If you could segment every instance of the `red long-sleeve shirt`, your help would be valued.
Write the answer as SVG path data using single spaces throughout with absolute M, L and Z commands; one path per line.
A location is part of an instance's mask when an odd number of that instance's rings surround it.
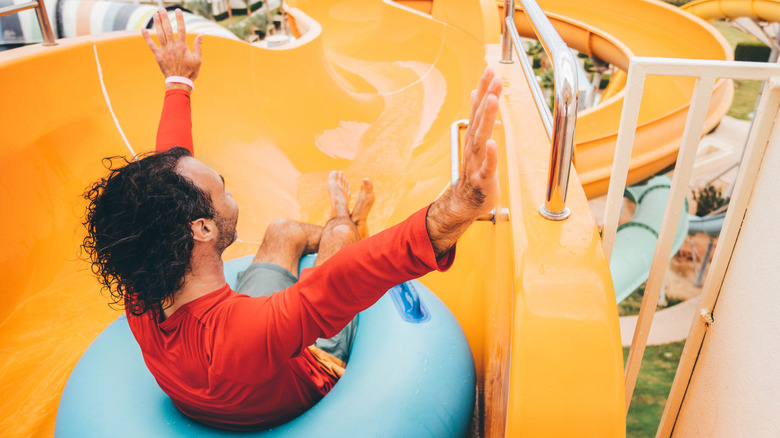
M 127 314 L 130 327 L 141 348 L 147 366 L 163 390 L 184 414 L 198 421 L 218 427 L 239 430 L 270 427 L 288 421 L 311 407 L 332 388 L 337 381 L 323 369 L 307 348 L 319 337 L 330 337 L 336 334 L 359 312 L 369 307 L 393 286 L 436 269 L 446 270 L 454 259 L 454 250 L 437 262 L 426 228 L 426 207 L 403 222 L 368 239 L 347 246 L 318 267 L 304 270 L 298 283 L 270 297 L 251 297 L 234 292 L 228 285 L 184 305 L 162 322 L 148 314 L 138 317 Z M 189 94 L 180 90 L 167 91 L 160 129 L 158 136 L 158 150 L 177 145 L 192 148 L 191 135 L 178 130 L 189 129 L 189 120 L 168 125 L 169 120 L 189 114 Z
M 176 146 L 187 148 L 194 156 L 194 150 L 192 136 L 190 93 L 183 89 L 171 89 L 166 91 L 165 96 L 162 113 L 157 133 L 156 146 L 156 151 L 161 152 Z

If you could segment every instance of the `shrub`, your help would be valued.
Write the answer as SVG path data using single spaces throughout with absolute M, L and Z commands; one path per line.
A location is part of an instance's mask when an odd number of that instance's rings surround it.
M 611 74 L 604 74 L 601 78 L 599 86 L 599 89 L 603 90 L 607 87 L 609 83 L 611 78 Z
M 186 0 L 184 3 L 184 7 L 190 10 L 195 14 L 208 19 L 212 19 L 212 7 L 210 2 L 206 0 Z
M 771 51 L 769 47 L 762 43 L 757 41 L 747 41 L 738 43 L 735 49 L 734 54 L 735 60 L 740 61 L 744 61 L 767 62 Z
M 693 191 L 693 200 L 697 203 L 696 212 L 696 216 L 703 217 L 712 212 L 729 203 L 730 198 L 725 198 L 720 190 L 710 185 L 706 187 L 698 192 Z

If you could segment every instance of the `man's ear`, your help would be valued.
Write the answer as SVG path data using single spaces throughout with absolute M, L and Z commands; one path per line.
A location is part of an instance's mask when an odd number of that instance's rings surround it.
M 211 219 L 200 218 L 190 223 L 193 234 L 193 239 L 197 242 L 208 242 L 217 239 L 217 229 L 215 221 Z

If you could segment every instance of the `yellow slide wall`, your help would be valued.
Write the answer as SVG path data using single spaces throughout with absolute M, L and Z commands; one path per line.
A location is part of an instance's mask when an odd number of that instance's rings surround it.
M 496 138 L 500 143 L 502 203 L 511 213 L 509 222 L 475 224 L 459 245 L 457 261 L 449 273 L 428 275 L 422 280 L 446 302 L 462 324 L 474 352 L 480 388 L 479 413 L 487 436 L 624 436 L 622 361 L 614 293 L 596 228 L 576 173 L 568 194 L 572 217 L 563 222 L 548 222 L 538 216 L 546 179 L 548 144 L 519 67 L 497 63 L 499 14 L 493 2 L 436 1 L 429 7 L 411 7 L 375 0 L 296 1 L 294 5 L 321 25 L 296 48 L 267 51 L 238 42 L 206 37 L 204 65 L 193 100 L 194 136 L 198 158 L 221 171 L 240 206 L 239 241 L 226 252 L 226 259 L 254 253 L 268 223 L 279 216 L 320 223 L 326 218 L 325 177 L 330 169 L 344 169 L 354 185 L 365 175 L 374 179 L 378 197 L 369 225 L 373 231 L 392 225 L 435 198 L 447 186 L 449 173 L 449 124 L 468 115 L 468 95 L 486 64 L 494 65 L 506 84 Z M 0 429 L 22 436 L 51 435 L 59 396 L 70 371 L 87 346 L 119 312 L 109 309 L 86 265 L 78 257 L 84 201 L 78 197 L 85 187 L 104 173 L 101 157 L 151 150 L 162 101 L 162 78 L 139 35 L 125 33 L 63 40 L 55 47 L 36 46 L 0 53 L 0 201 L 11 208 L 0 236 L 4 243 L 0 305 L 0 350 L 5 360 L 0 375 Z M 629 53 L 619 38 L 599 30 L 589 39 L 592 49 L 619 59 Z M 577 2 L 561 3 L 576 11 Z M 577 150 L 579 167 L 585 151 Z

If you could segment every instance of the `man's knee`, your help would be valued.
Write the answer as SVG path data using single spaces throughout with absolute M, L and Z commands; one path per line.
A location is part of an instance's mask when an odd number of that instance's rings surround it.
M 286 240 L 295 239 L 303 234 L 301 228 L 297 222 L 286 218 L 281 218 L 275 220 L 268 225 L 266 232 L 266 238 L 273 238 L 280 237 Z
M 358 231 L 355 225 L 350 220 L 342 223 L 336 223 L 329 227 L 328 232 L 335 241 L 343 242 L 344 245 L 352 243 L 359 240 Z
M 304 231 L 298 222 L 288 219 L 283 218 L 275 220 L 268 225 L 262 242 L 257 254 L 263 254 L 270 251 L 275 253 L 280 251 L 287 252 L 291 251 L 296 254 L 300 255 L 306 245 L 307 237 Z

